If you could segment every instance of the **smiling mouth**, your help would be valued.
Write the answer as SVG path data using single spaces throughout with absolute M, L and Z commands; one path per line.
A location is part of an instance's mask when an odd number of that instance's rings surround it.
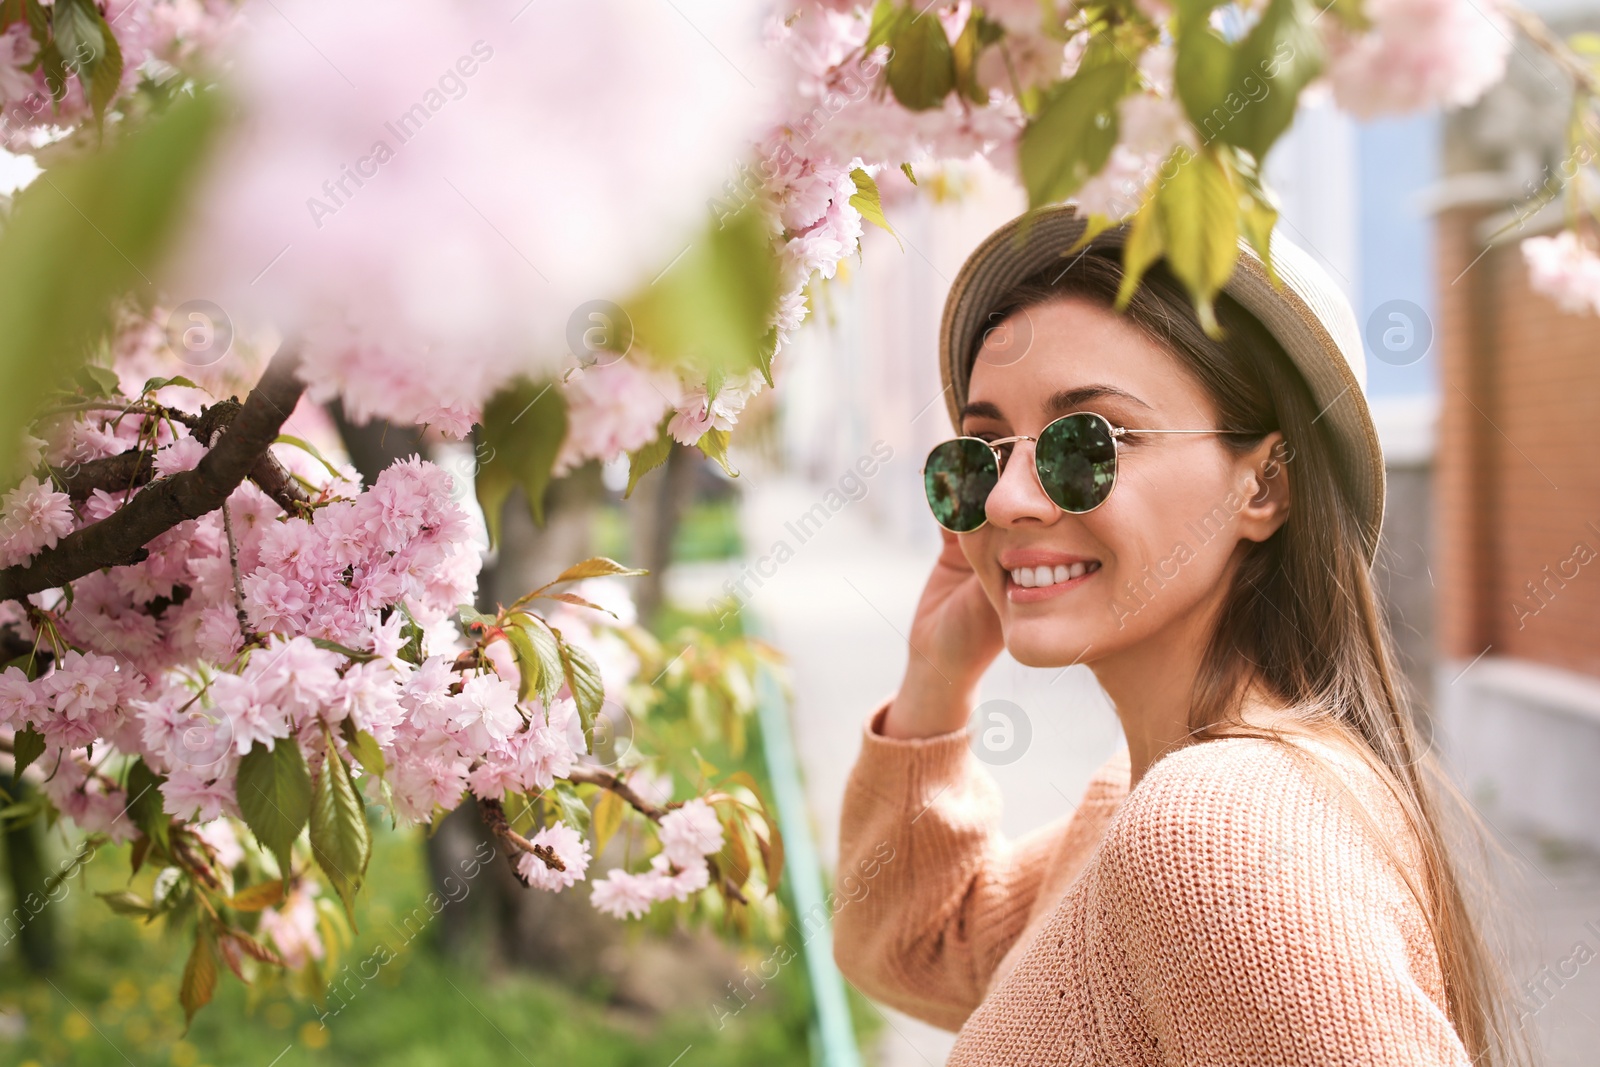
M 1062 584 L 1095 572 L 1102 566 L 1098 561 L 1086 561 L 1067 565 L 1020 567 L 1010 569 L 1008 573 L 1013 584 L 1024 589 L 1045 588 Z

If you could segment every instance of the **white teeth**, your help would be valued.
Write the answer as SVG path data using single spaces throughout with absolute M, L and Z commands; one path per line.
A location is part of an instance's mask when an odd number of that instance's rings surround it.
M 1098 562 L 1080 562 L 1069 565 L 1023 567 L 1011 569 L 1009 573 L 1014 583 L 1022 588 L 1034 588 L 1058 584 L 1078 578 L 1099 569 Z

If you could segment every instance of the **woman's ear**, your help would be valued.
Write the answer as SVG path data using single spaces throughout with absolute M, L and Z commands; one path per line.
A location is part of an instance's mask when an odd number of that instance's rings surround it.
M 1291 504 L 1289 464 L 1293 451 L 1280 432 L 1274 431 L 1268 435 L 1251 451 L 1239 457 L 1240 495 L 1245 502 L 1238 515 L 1240 537 L 1254 541 L 1265 541 L 1286 521 Z

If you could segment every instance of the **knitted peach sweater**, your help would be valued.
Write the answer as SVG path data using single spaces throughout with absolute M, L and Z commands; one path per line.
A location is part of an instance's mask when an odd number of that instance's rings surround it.
M 965 731 L 921 739 L 890 739 L 878 733 L 887 702 L 868 717 L 843 804 L 833 953 L 843 974 L 869 996 L 946 1029 L 960 1031 L 948 1064 L 1239 1067 L 1466 1067 L 1469 1058 L 1448 1017 L 1436 949 L 1399 871 L 1337 790 L 1271 741 L 1231 738 L 1192 743 L 1157 760 L 1132 791 L 1125 743 L 1093 776 L 1077 809 L 1013 842 L 998 832 L 999 796 L 994 780 L 969 750 Z M 1353 754 L 1320 741 L 1296 741 L 1327 757 L 1409 866 L 1416 864 L 1416 847 L 1382 781 Z

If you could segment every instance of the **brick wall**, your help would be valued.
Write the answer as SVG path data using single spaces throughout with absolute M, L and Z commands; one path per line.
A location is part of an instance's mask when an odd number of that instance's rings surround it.
M 1568 314 L 1530 288 L 1516 241 L 1483 251 L 1473 235 L 1482 211 L 1463 207 L 1440 214 L 1438 221 L 1438 324 L 1442 403 L 1436 466 L 1438 632 L 1443 657 L 1469 660 L 1485 650 L 1600 676 L 1600 317 Z

